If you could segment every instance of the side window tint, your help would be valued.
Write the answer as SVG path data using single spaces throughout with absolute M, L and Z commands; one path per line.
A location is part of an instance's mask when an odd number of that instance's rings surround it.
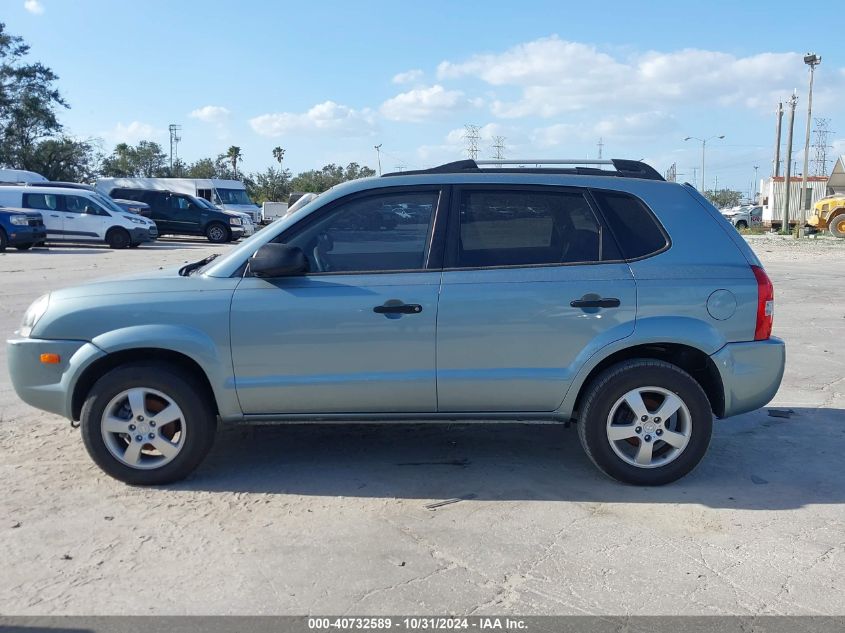
M 457 258 L 457 266 L 466 267 L 553 264 L 587 262 L 595 262 L 601 259 L 601 227 L 583 195 L 569 192 L 513 191 L 462 191 L 459 205 L 460 235 Z
M 65 211 L 69 213 L 84 213 L 85 206 L 88 201 L 84 198 L 77 196 L 65 196 Z
M 352 272 L 418 270 L 424 268 L 426 251 L 433 219 L 439 196 L 437 191 L 375 195 L 351 200 L 333 209 L 325 216 L 303 228 L 284 237 L 285 242 L 303 249 L 312 272 Z
M 609 223 L 622 251 L 622 255 L 627 259 L 633 259 L 652 254 L 664 248 L 667 243 L 666 237 L 653 215 L 641 200 L 632 195 L 618 192 L 602 191 L 592 191 L 593 195 L 601 207 L 603 212 Z
M 23 195 L 23 207 L 44 210 L 57 210 L 59 206 L 59 200 L 58 196 L 51 194 L 33 194 L 29 193 Z

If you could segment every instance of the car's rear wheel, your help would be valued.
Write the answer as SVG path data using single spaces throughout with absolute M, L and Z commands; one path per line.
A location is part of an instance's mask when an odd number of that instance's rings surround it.
M 736 224 L 736 228 L 739 230 L 745 229 L 749 228 L 747 222 L 743 220 L 739 220 Z
M 213 243 L 223 243 L 227 242 L 232 238 L 228 228 L 222 224 L 216 222 L 209 225 L 206 229 L 205 233 L 208 240 Z
M 841 213 L 829 220 L 828 227 L 829 231 L 834 237 L 841 238 L 845 238 L 845 213 Z
M 131 243 L 131 239 L 129 233 L 124 229 L 116 227 L 109 230 L 106 236 L 106 242 L 111 249 L 123 249 L 129 247 Z
M 607 369 L 593 380 L 585 395 L 578 423 L 579 436 L 586 453 L 598 468 L 611 477 L 623 482 L 639 485 L 662 485 L 679 479 L 695 468 L 706 452 L 712 433 L 712 414 L 708 398 L 697 381 L 679 367 L 663 361 L 647 359 L 637 359 L 623 362 Z
M 83 405 L 81 419 L 82 438 L 89 455 L 104 472 L 118 480 L 135 485 L 161 485 L 181 480 L 197 468 L 213 445 L 216 429 L 216 418 L 210 403 L 203 396 L 205 390 L 189 377 L 159 364 L 138 364 L 119 367 L 107 373 L 94 384 Z
M 8 241 L 4 228 L 0 227 L 0 252 L 5 252 L 8 242 Z

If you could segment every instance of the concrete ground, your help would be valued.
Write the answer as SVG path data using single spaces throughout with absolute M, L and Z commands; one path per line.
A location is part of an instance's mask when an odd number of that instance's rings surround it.
M 662 489 L 620 485 L 601 476 L 582 453 L 575 431 L 556 426 L 326 426 L 240 429 L 225 432 L 198 473 L 179 485 L 155 489 L 130 488 L 103 475 L 88 459 L 78 433 L 64 420 L 21 404 L 11 389 L 4 358 L 0 359 L 0 614 L 97 614 L 844 614 L 845 572 L 845 241 L 749 238 L 776 283 L 775 333 L 789 343 L 785 382 L 770 407 L 793 409 L 792 417 L 770 417 L 765 409 L 716 424 L 710 451 L 694 474 Z M 70 247 L 0 255 L 0 332 L 11 334 L 28 304 L 41 293 L 96 277 L 194 260 L 223 249 L 202 242 L 172 241 L 128 251 Z M 428 503 L 455 498 L 461 501 L 429 510 Z

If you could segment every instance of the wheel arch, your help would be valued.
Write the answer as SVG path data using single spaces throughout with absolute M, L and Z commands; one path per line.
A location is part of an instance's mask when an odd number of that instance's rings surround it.
M 715 363 L 708 353 L 690 344 L 666 341 L 655 341 L 630 346 L 610 352 L 594 362 L 577 385 L 573 384 L 561 408 L 570 411 L 573 417 L 577 416 L 582 401 L 592 381 L 604 370 L 623 361 L 640 358 L 661 360 L 676 365 L 691 375 L 703 389 L 710 403 L 711 409 L 718 418 L 725 414 L 725 393 L 721 376 Z
M 198 362 L 186 354 L 169 349 L 150 347 L 136 347 L 105 354 L 93 362 L 80 374 L 74 385 L 71 400 L 71 414 L 73 420 L 79 420 L 84 402 L 94 384 L 112 369 L 131 363 L 160 363 L 177 368 L 191 378 L 211 402 L 216 415 L 220 413 L 218 402 L 209 378 Z

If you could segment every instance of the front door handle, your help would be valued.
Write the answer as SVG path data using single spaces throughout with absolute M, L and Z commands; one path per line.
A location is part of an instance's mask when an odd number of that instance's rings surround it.
M 388 302 L 383 305 L 373 307 L 373 312 L 380 314 L 419 314 L 422 310 L 422 306 L 418 304 L 409 304 Z
M 618 298 L 595 298 L 597 299 L 589 298 L 582 298 L 570 302 L 570 306 L 574 308 L 612 308 L 619 307 L 621 302 Z

